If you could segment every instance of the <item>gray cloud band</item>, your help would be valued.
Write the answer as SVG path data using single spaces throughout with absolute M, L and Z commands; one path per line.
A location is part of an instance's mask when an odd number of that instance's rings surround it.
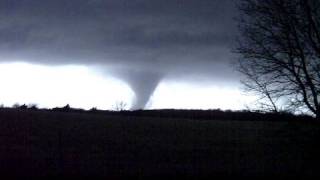
M 0 45 L 1 61 L 10 61 L 21 60 L 33 63 L 56 65 L 70 64 L 97 65 L 102 67 L 111 68 L 114 75 L 127 81 L 136 95 L 135 109 L 143 108 L 159 82 L 164 78 L 176 78 L 183 79 L 195 76 L 217 81 L 223 79 L 233 79 L 232 74 L 226 76 L 226 70 L 220 68 L 225 66 L 233 56 L 230 51 L 233 36 L 235 32 L 235 26 L 233 20 L 234 6 L 232 0 L 223 1 L 213 0 L 92 0 L 0 0 Z

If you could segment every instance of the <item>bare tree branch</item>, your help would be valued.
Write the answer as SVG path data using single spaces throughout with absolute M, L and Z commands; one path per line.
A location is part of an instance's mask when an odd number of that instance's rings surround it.
M 263 102 L 263 107 L 270 106 L 276 113 L 279 109 L 279 105 L 278 101 L 286 102 L 285 107 L 298 110 L 307 109 L 320 118 L 320 53 L 320 0 L 242 0 L 238 6 L 242 14 L 241 18 L 238 21 L 241 34 L 236 51 L 240 56 L 238 70 L 244 75 L 246 79 L 242 81 L 248 91 L 255 92 L 270 103 Z

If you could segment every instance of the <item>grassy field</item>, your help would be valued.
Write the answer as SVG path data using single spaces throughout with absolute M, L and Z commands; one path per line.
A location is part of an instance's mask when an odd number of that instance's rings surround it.
M 94 113 L 54 112 L 34 110 L 0 109 L 0 176 L 35 176 L 76 177 L 80 176 L 115 177 L 147 177 L 174 176 L 198 178 L 202 177 L 229 176 L 261 177 L 272 176 L 300 176 L 304 177 L 319 176 L 320 172 L 319 161 L 319 147 L 320 127 L 318 123 L 309 122 L 269 121 L 193 120 L 173 118 L 156 118 L 109 115 Z

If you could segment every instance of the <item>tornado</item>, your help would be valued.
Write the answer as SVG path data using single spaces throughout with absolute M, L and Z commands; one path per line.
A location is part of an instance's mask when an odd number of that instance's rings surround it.
M 126 69 L 128 70 L 117 71 L 114 76 L 116 76 L 127 83 L 128 84 L 135 95 L 131 108 L 131 110 L 135 110 L 144 109 L 146 108 L 146 106 L 158 85 L 164 76 L 159 73 L 152 72 L 141 70 L 142 71 L 136 70 L 130 70 Z

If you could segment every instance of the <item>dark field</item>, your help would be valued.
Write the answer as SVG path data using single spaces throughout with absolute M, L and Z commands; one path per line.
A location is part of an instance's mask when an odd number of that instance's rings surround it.
M 110 114 L 82 112 L 55 112 L 39 110 L 0 109 L 0 175 L 15 177 L 35 176 L 54 177 L 143 177 L 188 177 L 195 178 L 223 176 L 266 177 L 272 176 L 289 177 L 311 177 L 320 175 L 319 160 L 319 142 L 320 127 L 318 123 L 311 121 L 298 121 L 282 120 L 266 121 L 250 120 L 246 121 L 226 120 L 206 120 L 133 116 Z

